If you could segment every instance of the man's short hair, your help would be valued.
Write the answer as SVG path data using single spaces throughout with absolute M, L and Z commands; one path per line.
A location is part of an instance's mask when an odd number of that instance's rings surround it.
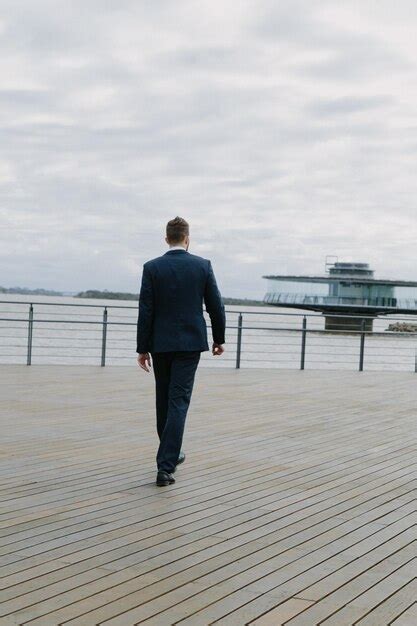
M 182 242 L 189 233 L 189 225 L 187 221 L 178 216 L 168 222 L 166 228 L 166 236 L 170 244 L 177 244 Z

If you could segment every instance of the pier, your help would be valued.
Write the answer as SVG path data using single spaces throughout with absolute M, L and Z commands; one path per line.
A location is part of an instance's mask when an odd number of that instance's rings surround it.
M 0 624 L 129 626 L 134 624 L 203 626 L 207 624 L 273 626 L 284 624 L 297 626 L 358 624 L 362 626 L 409 626 L 417 624 L 417 525 L 416 487 L 417 465 L 417 384 L 413 372 L 378 372 L 205 368 L 198 370 L 185 436 L 186 462 L 176 470 L 176 484 L 162 489 L 154 486 L 156 441 L 152 374 L 144 374 L 132 361 L 132 368 L 73 365 L 0 365 L 1 388 Z

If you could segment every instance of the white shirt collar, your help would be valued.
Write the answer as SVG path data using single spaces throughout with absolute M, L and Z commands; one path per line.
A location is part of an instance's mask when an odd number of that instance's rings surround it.
M 174 250 L 178 249 L 186 251 L 184 250 L 186 249 L 182 246 L 178 245 L 174 245 L 169 247 L 169 250 Z

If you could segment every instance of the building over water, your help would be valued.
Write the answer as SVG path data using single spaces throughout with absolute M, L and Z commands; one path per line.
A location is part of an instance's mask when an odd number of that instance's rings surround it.
M 324 276 L 280 275 L 264 276 L 268 285 L 268 290 L 264 298 L 265 303 L 277 306 L 319 311 L 325 314 L 325 328 L 329 330 L 360 330 L 364 323 L 365 330 L 371 330 L 374 317 L 390 313 L 405 314 L 417 313 L 417 281 L 382 279 L 374 278 L 374 272 L 367 263 L 329 262 L 326 258 L 326 272 Z M 356 316 L 367 316 L 363 322 Z M 343 315 L 347 317 L 336 317 L 332 314 Z

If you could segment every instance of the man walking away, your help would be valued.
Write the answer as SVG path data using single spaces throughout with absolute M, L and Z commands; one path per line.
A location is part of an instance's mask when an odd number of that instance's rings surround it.
M 181 450 L 186 417 L 191 398 L 196 370 L 201 356 L 201 352 L 209 350 L 206 325 L 203 314 L 203 302 L 210 317 L 213 337 L 212 354 L 216 356 L 223 354 L 225 338 L 225 310 L 210 261 L 189 253 L 189 225 L 183 218 L 177 217 L 168 222 L 166 229 L 166 241 L 170 249 L 163 255 L 144 263 L 140 293 L 137 327 L 137 364 L 149 373 L 152 359 L 155 380 L 157 431 L 159 438 L 159 446 L 156 457 L 158 472 L 156 482 L 157 486 L 166 486 L 175 482 L 173 475 L 177 465 L 185 461 L 185 455 Z

